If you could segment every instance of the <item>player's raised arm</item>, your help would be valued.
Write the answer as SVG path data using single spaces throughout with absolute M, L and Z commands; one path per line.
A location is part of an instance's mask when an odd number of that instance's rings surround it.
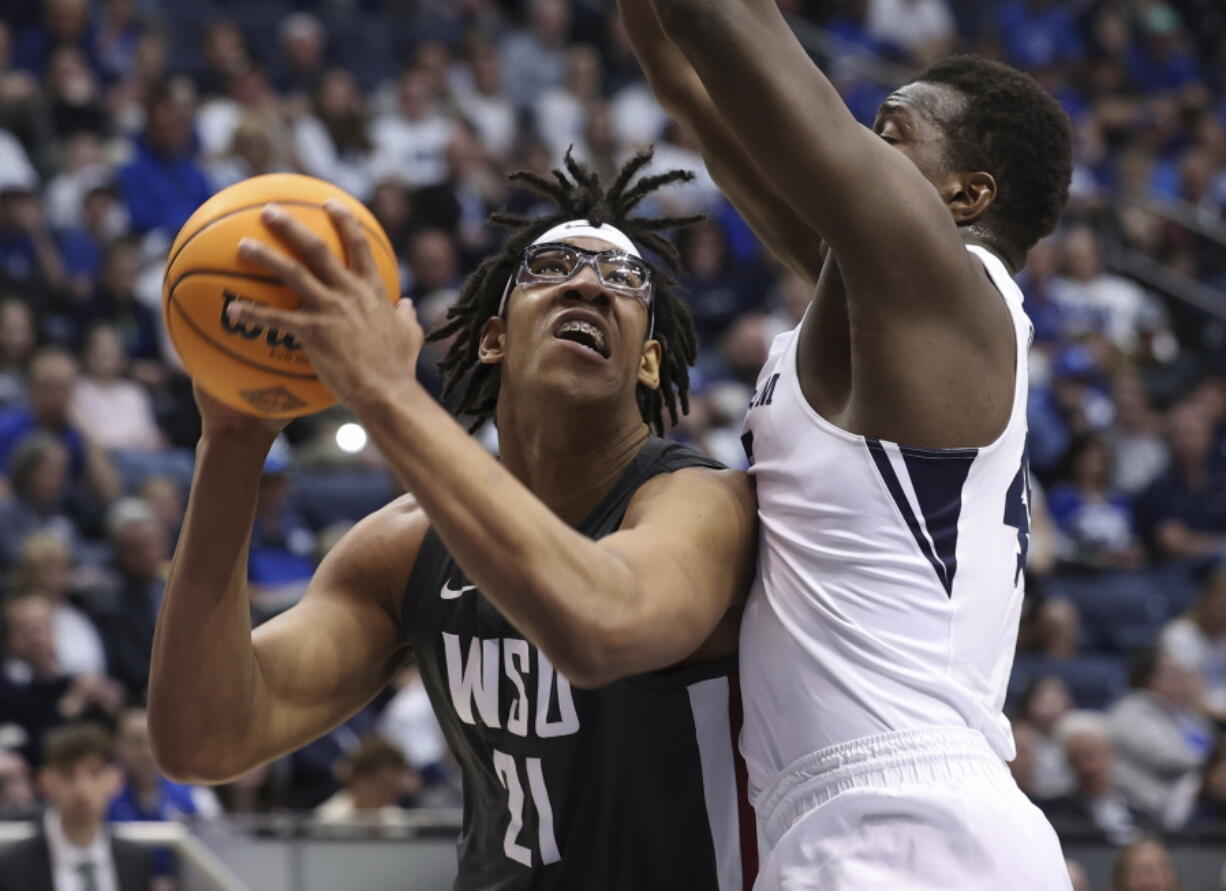
M 696 72 L 679 48 L 664 33 L 651 0 L 619 0 L 619 9 L 629 41 L 658 103 L 695 138 L 710 174 L 754 232 L 775 255 L 809 283 L 816 282 L 824 256 L 823 238 L 788 205 L 771 181 L 761 173 L 712 102 Z
M 694 66 L 715 108 L 761 174 L 800 217 L 833 247 L 853 298 L 864 304 L 889 302 L 891 309 L 948 312 L 950 307 L 981 303 L 975 283 L 980 275 L 964 248 L 956 225 L 981 215 L 996 196 L 996 183 L 990 174 L 978 173 L 935 187 L 916 166 L 923 159 L 911 159 L 897 149 L 909 140 L 909 129 L 926 126 L 925 108 L 886 107 L 880 136 L 857 122 L 825 75 L 814 65 L 771 0 L 653 0 L 666 32 Z M 922 299 L 926 283 L 941 283 L 939 300 Z
M 187 515 L 160 611 L 153 647 L 149 694 L 150 727 L 160 768 L 170 777 L 191 782 L 223 782 L 316 738 L 366 704 L 388 679 L 403 645 L 397 606 L 425 528 L 424 516 L 410 504 L 396 502 L 361 522 L 329 553 L 298 604 L 252 632 L 246 579 L 248 546 L 262 466 L 274 434 L 267 422 L 241 416 L 200 394 L 205 423 Z

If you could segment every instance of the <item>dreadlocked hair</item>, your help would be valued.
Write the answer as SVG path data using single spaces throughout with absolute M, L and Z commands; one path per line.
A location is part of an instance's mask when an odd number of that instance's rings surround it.
M 665 408 L 672 426 L 688 411 L 689 368 L 697 357 L 697 339 L 689 308 L 676 293 L 681 261 L 677 248 L 660 232 L 700 222 L 702 216 L 650 218 L 630 214 L 647 195 L 666 185 L 693 180 L 693 173 L 679 169 L 633 180 L 653 158 L 650 148 L 629 159 L 607 191 L 596 173 L 566 153 L 564 170 L 554 169 L 552 180 L 521 170 L 508 178 L 555 203 L 557 211 L 534 219 L 499 211 L 490 215 L 490 223 L 510 231 L 501 251 L 485 259 L 463 284 L 456 302 L 448 309 L 447 320 L 429 335 L 430 342 L 456 336 L 438 367 L 443 379 L 443 397 L 446 401 L 464 380 L 467 381 L 454 413 L 474 418 L 469 431 L 475 430 L 495 413 L 500 386 L 500 366 L 481 363 L 477 355 L 482 329 L 488 319 L 497 315 L 506 284 L 515 275 L 522 253 L 543 234 L 560 223 L 585 218 L 596 228 L 608 222 L 625 233 L 631 240 L 661 258 L 665 268 L 646 260 L 653 274 L 654 337 L 662 346 L 659 388 L 654 390 L 640 384 L 636 395 L 642 418 L 659 434 L 663 435 Z

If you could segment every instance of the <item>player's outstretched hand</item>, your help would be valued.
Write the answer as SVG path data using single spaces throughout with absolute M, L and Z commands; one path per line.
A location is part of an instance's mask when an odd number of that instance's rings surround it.
M 275 204 L 266 206 L 261 217 L 289 251 L 278 250 L 253 238 L 244 238 L 239 245 L 240 257 L 265 269 L 302 297 L 301 309 L 276 309 L 237 301 L 229 307 L 232 320 L 288 331 L 302 344 L 317 374 L 338 398 L 354 406 L 355 401 L 415 377 L 416 362 L 425 338 L 411 301 L 403 298 L 393 305 L 380 280 L 367 238 L 357 220 L 340 203 L 329 201 L 324 204 L 339 234 L 349 261 L 347 267 L 318 236 Z

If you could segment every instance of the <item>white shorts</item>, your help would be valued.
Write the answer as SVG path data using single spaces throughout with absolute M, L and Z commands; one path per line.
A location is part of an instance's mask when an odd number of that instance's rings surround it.
M 890 733 L 846 743 L 815 753 L 789 767 L 757 805 L 763 864 L 753 891 L 860 891 L 865 888 L 906 891 L 1072 891 L 1057 835 L 1040 811 L 1020 792 L 1007 768 L 978 731 L 954 727 Z

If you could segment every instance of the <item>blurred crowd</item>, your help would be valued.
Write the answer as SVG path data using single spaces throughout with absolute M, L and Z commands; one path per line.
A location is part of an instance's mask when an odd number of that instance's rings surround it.
M 688 418 L 672 433 L 733 466 L 744 466 L 738 425 L 772 337 L 800 321 L 810 288 L 773 261 L 713 184 L 690 137 L 666 117 L 644 84 L 617 18 L 607 3 L 473 0 L 7 0 L 0 16 L 0 577 L 4 591 L 0 701 L 0 815 L 27 812 L 44 735 L 63 722 L 95 718 L 116 733 L 131 790 L 110 805 L 117 817 L 296 808 L 340 818 L 366 812 L 394 822 L 400 805 L 456 802 L 456 779 L 412 666 L 368 708 L 319 742 L 209 796 L 155 779 L 141 709 L 155 617 L 183 511 L 199 424 L 190 390 L 160 322 L 161 279 L 167 247 L 181 224 L 208 195 L 247 176 L 293 170 L 337 182 L 371 207 L 399 254 L 403 287 L 428 326 L 441 320 L 462 279 L 501 238 L 484 220 L 498 207 L 531 212 L 537 199 L 506 184 L 510 170 L 548 171 L 568 149 L 606 175 L 638 147 L 655 144 L 654 169 L 692 168 L 696 180 L 655 197 L 654 211 L 709 215 L 678 238 L 701 347 Z M 842 0 L 779 0 L 790 17 L 827 35 L 814 54 L 866 124 L 892 83 L 954 49 L 972 49 L 1027 69 L 1065 105 L 1075 128 L 1076 164 L 1070 208 L 1061 230 L 1035 248 L 1020 279 L 1036 332 L 1031 358 L 1031 534 L 1028 595 L 1010 704 L 1019 745 L 1016 778 L 1065 832 L 1124 845 L 1151 834 L 1226 823 L 1226 374 L 1226 310 L 1226 258 L 1226 8 L 1217 0 Z M 295 602 L 325 550 L 357 519 L 395 494 L 394 482 L 362 437 L 336 435 L 350 419 L 339 409 L 293 423 L 266 462 L 248 569 L 257 621 Z M 424 354 L 418 375 L 437 392 L 437 344 Z M 1135 279 L 1139 256 L 1160 274 Z

